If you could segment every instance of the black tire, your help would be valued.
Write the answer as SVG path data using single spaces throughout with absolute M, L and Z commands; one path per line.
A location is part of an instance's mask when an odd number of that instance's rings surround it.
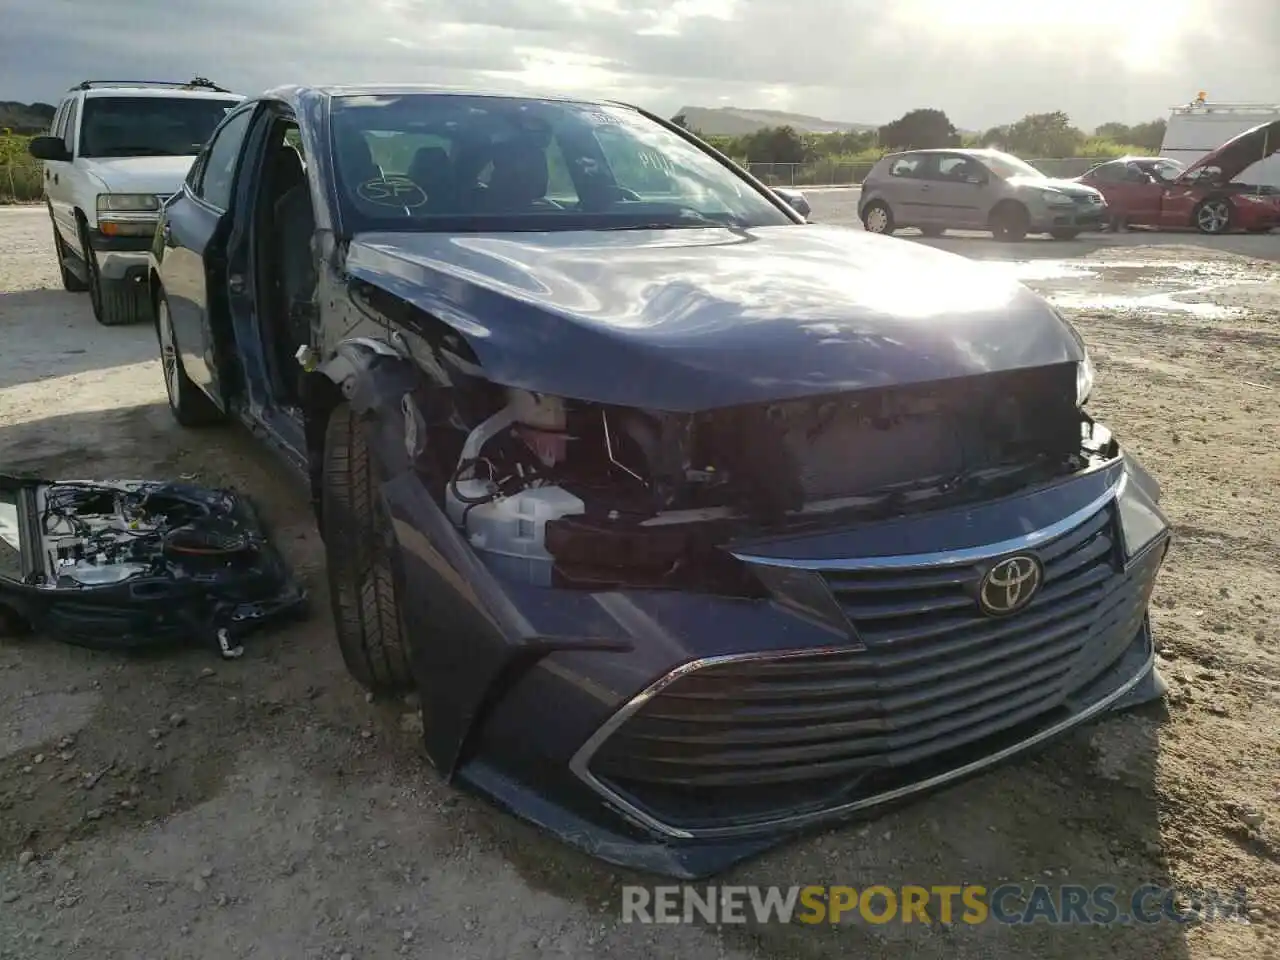
M 945 228 L 932 226 L 928 227 L 921 227 L 919 228 L 923 236 L 927 238 L 940 238 L 945 232 Z
M 82 220 L 80 227 L 81 240 L 88 279 L 88 289 L 95 318 L 100 325 L 109 326 L 134 324 L 146 320 L 150 312 L 150 303 L 146 284 L 127 280 L 108 280 L 101 276 L 96 254 L 90 243 L 87 227 Z
M 1028 234 L 1030 217 L 1027 209 L 1019 203 L 1008 201 L 998 205 L 991 215 L 991 227 L 995 239 L 1002 242 L 1021 242 Z
M 1051 237 L 1056 240 L 1065 241 L 1070 241 L 1075 239 L 1080 235 L 1081 231 L 1076 229 L 1055 229 L 1050 232 Z
M 881 201 L 877 200 L 869 203 L 862 211 L 861 217 L 864 227 L 867 232 L 889 235 L 893 233 L 896 228 L 893 215 L 888 205 Z
M 177 347 L 166 297 L 162 289 L 156 293 L 155 312 L 155 325 L 169 406 L 174 419 L 183 427 L 200 427 L 222 422 L 226 414 L 187 376 Z
M 53 230 L 56 256 L 64 290 L 75 293 L 81 293 L 88 290 L 88 285 L 74 273 L 68 270 L 64 264 L 71 255 L 61 237 L 51 213 L 50 219 Z
M 327 424 L 322 470 L 321 524 L 326 553 L 330 599 L 340 651 L 348 671 L 365 688 L 377 694 L 401 694 L 414 688 L 398 607 L 393 564 L 393 534 L 378 492 L 376 465 L 368 447 L 366 428 L 346 402 L 335 407 Z
M 1193 212 L 1193 223 L 1202 234 L 1211 235 L 1222 235 L 1232 228 L 1233 212 L 1230 201 L 1221 197 L 1210 197 L 1198 204 Z

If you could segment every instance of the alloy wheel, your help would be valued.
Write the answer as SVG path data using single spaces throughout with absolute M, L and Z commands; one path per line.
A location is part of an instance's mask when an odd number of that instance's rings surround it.
M 1215 234 L 1221 233 L 1226 229 L 1230 219 L 1230 210 L 1225 199 L 1205 202 L 1197 211 L 1197 225 L 1204 233 Z
M 888 215 L 886 210 L 880 206 L 876 206 L 867 212 L 865 227 L 868 232 L 877 233 L 884 233 L 888 226 Z

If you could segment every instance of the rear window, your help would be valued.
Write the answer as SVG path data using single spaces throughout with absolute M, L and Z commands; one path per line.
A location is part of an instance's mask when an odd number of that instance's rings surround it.
M 922 158 L 918 155 L 898 158 L 891 162 L 889 169 L 889 175 L 899 177 L 912 177 L 916 176 L 922 162 Z
M 87 97 L 84 102 L 79 141 L 79 156 L 93 158 L 159 156 L 186 156 L 198 153 L 221 120 L 239 104 L 240 100 L 188 97 Z

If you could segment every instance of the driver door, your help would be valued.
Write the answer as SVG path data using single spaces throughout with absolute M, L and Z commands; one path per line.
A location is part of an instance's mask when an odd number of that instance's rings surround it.
M 183 189 L 166 205 L 158 238 L 159 272 L 167 300 L 175 343 L 188 377 L 222 409 L 226 407 L 219 380 L 211 310 L 225 308 L 210 299 L 219 295 L 218 278 L 226 277 L 222 247 L 214 241 L 229 209 L 243 145 L 255 111 L 250 104 L 228 115 L 213 133 L 210 141 L 194 163 Z
M 932 213 L 931 218 L 933 223 L 957 228 L 982 229 L 987 225 L 987 193 L 983 185 L 985 169 L 971 158 L 958 154 L 945 154 L 936 156 L 936 162 L 925 171 L 929 184 L 928 200 Z
M 1135 164 L 1127 164 L 1124 171 L 1122 182 L 1116 186 L 1123 192 L 1123 204 L 1126 217 L 1131 223 L 1152 225 L 1160 222 L 1163 197 L 1165 193 L 1165 186 L 1155 180 L 1153 176 Z

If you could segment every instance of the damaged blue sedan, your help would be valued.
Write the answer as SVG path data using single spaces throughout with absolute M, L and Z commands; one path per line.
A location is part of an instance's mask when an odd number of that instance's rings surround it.
M 620 104 L 415 87 L 285 88 L 249 100 L 228 115 L 163 211 L 149 277 L 170 407 L 184 426 L 238 418 L 280 451 L 306 476 L 324 540 L 337 638 L 351 674 L 373 692 L 420 692 L 428 755 L 440 772 L 603 860 L 678 877 L 705 877 L 806 828 L 865 815 L 1027 751 L 1092 718 L 1161 695 L 1146 609 L 1170 537 L 1156 482 L 1086 410 L 1094 375 L 1082 338 L 1045 299 L 965 259 L 909 242 L 805 221 L 790 203 L 691 135 L 644 111 Z

